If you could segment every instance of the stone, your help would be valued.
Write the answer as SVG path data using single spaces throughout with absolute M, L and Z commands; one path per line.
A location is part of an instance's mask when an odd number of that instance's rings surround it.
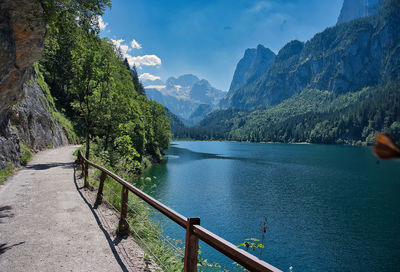
M 28 70 L 34 62 L 40 58 L 44 47 L 44 39 L 46 31 L 45 23 L 43 15 L 43 10 L 39 1 L 35 0 L 2 0 L 0 3 L 0 124 L 4 123 L 0 128 L 5 126 L 8 122 L 7 118 L 8 112 L 14 104 L 20 100 L 22 93 L 22 86 L 28 76 Z

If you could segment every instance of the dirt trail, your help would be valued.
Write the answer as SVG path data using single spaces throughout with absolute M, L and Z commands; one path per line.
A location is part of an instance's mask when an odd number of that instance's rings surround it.
M 0 271 L 96 271 L 143 271 L 143 269 L 128 269 L 115 248 L 115 244 L 103 227 L 98 225 L 98 218 L 82 196 L 74 177 L 73 151 L 78 147 L 68 146 L 42 152 L 36 155 L 27 167 L 20 171 L 0 188 Z

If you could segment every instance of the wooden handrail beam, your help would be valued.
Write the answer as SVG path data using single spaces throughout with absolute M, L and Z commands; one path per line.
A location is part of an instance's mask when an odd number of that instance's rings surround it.
M 185 271 L 194 271 L 196 262 L 193 260 L 197 260 L 197 239 L 200 239 L 226 256 L 230 258 L 250 271 L 261 272 L 282 272 L 282 271 L 252 255 L 204 228 L 200 226 L 200 218 L 186 218 L 140 190 L 117 175 L 102 167 L 86 159 L 79 150 L 78 155 L 84 171 L 87 173 L 88 167 L 85 165 L 90 165 L 102 171 L 101 179 L 104 183 L 105 175 L 108 175 L 122 185 L 122 193 L 121 206 L 127 203 L 128 191 L 130 191 L 154 208 L 169 218 L 187 231 L 186 237 L 187 237 L 186 245 L 190 245 L 190 248 L 185 248 Z M 121 220 L 124 220 L 126 215 L 126 210 L 121 208 Z
M 94 163 L 89 161 L 82 156 L 82 159 L 90 165 L 104 172 L 122 185 L 128 188 L 128 190 L 135 194 L 154 208 L 162 213 L 182 227 L 186 229 L 187 222 L 187 218 L 181 215 L 150 196 L 140 190 L 117 175 L 106 169 Z
M 251 271 L 260 272 L 282 272 L 282 271 L 267 263 L 259 259 L 253 255 L 241 249 L 199 225 L 194 225 L 193 228 L 194 233 L 203 241 L 225 255 L 244 267 L 245 268 Z

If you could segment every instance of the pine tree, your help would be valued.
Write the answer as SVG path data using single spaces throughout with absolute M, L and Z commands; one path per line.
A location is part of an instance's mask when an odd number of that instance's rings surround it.
M 131 70 L 131 74 L 135 88 L 136 91 L 140 94 L 145 95 L 145 91 L 143 86 L 139 79 L 136 67 L 134 64 Z

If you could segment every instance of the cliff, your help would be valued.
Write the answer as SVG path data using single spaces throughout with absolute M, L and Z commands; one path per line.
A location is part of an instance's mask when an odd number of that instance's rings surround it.
M 399 47 L 400 39 L 398 9 L 391 6 L 379 15 L 361 18 L 350 22 L 337 25 L 317 34 L 310 40 L 305 43 L 293 40 L 281 49 L 266 73 L 253 83 L 245 85 L 233 92 L 230 96 L 229 107 L 250 110 L 254 109 L 267 108 L 280 102 L 305 89 L 315 89 L 324 90 L 338 94 L 357 91 L 365 87 L 377 85 L 398 78 L 400 67 L 398 61 L 400 54 Z
M 338 18 L 337 24 L 348 22 L 352 20 L 367 16 L 375 15 L 378 9 L 379 0 L 344 0 L 342 8 L 340 14 Z
M 265 73 L 275 57 L 275 54 L 269 49 L 260 44 L 257 48 L 247 49 L 242 59 L 238 63 L 236 67 L 229 91 L 233 91 L 243 86 L 252 82 L 261 76 Z
M 32 67 L 33 63 L 40 58 L 44 48 L 44 41 L 46 30 L 43 10 L 39 1 L 25 0 L 5 0 L 0 2 L 0 170 L 4 168 L 8 162 L 17 167 L 21 165 L 21 157 L 23 153 L 21 149 L 22 143 L 35 152 L 45 148 L 68 144 L 67 129 L 58 121 L 63 121 L 65 127 L 69 123 L 55 109 L 50 93 L 42 89 L 47 87 L 42 77 Z M 69 135 L 71 140 L 75 136 Z
M 0 128 L 4 128 L 5 123 L 7 123 L 7 114 L 11 107 L 20 99 L 23 92 L 21 87 L 29 76 L 29 69 L 35 61 L 39 59 L 43 51 L 44 46 L 43 44 L 46 31 L 43 15 L 43 10 L 39 2 L 35 0 L 4 0 L 0 2 L 0 99 Z

